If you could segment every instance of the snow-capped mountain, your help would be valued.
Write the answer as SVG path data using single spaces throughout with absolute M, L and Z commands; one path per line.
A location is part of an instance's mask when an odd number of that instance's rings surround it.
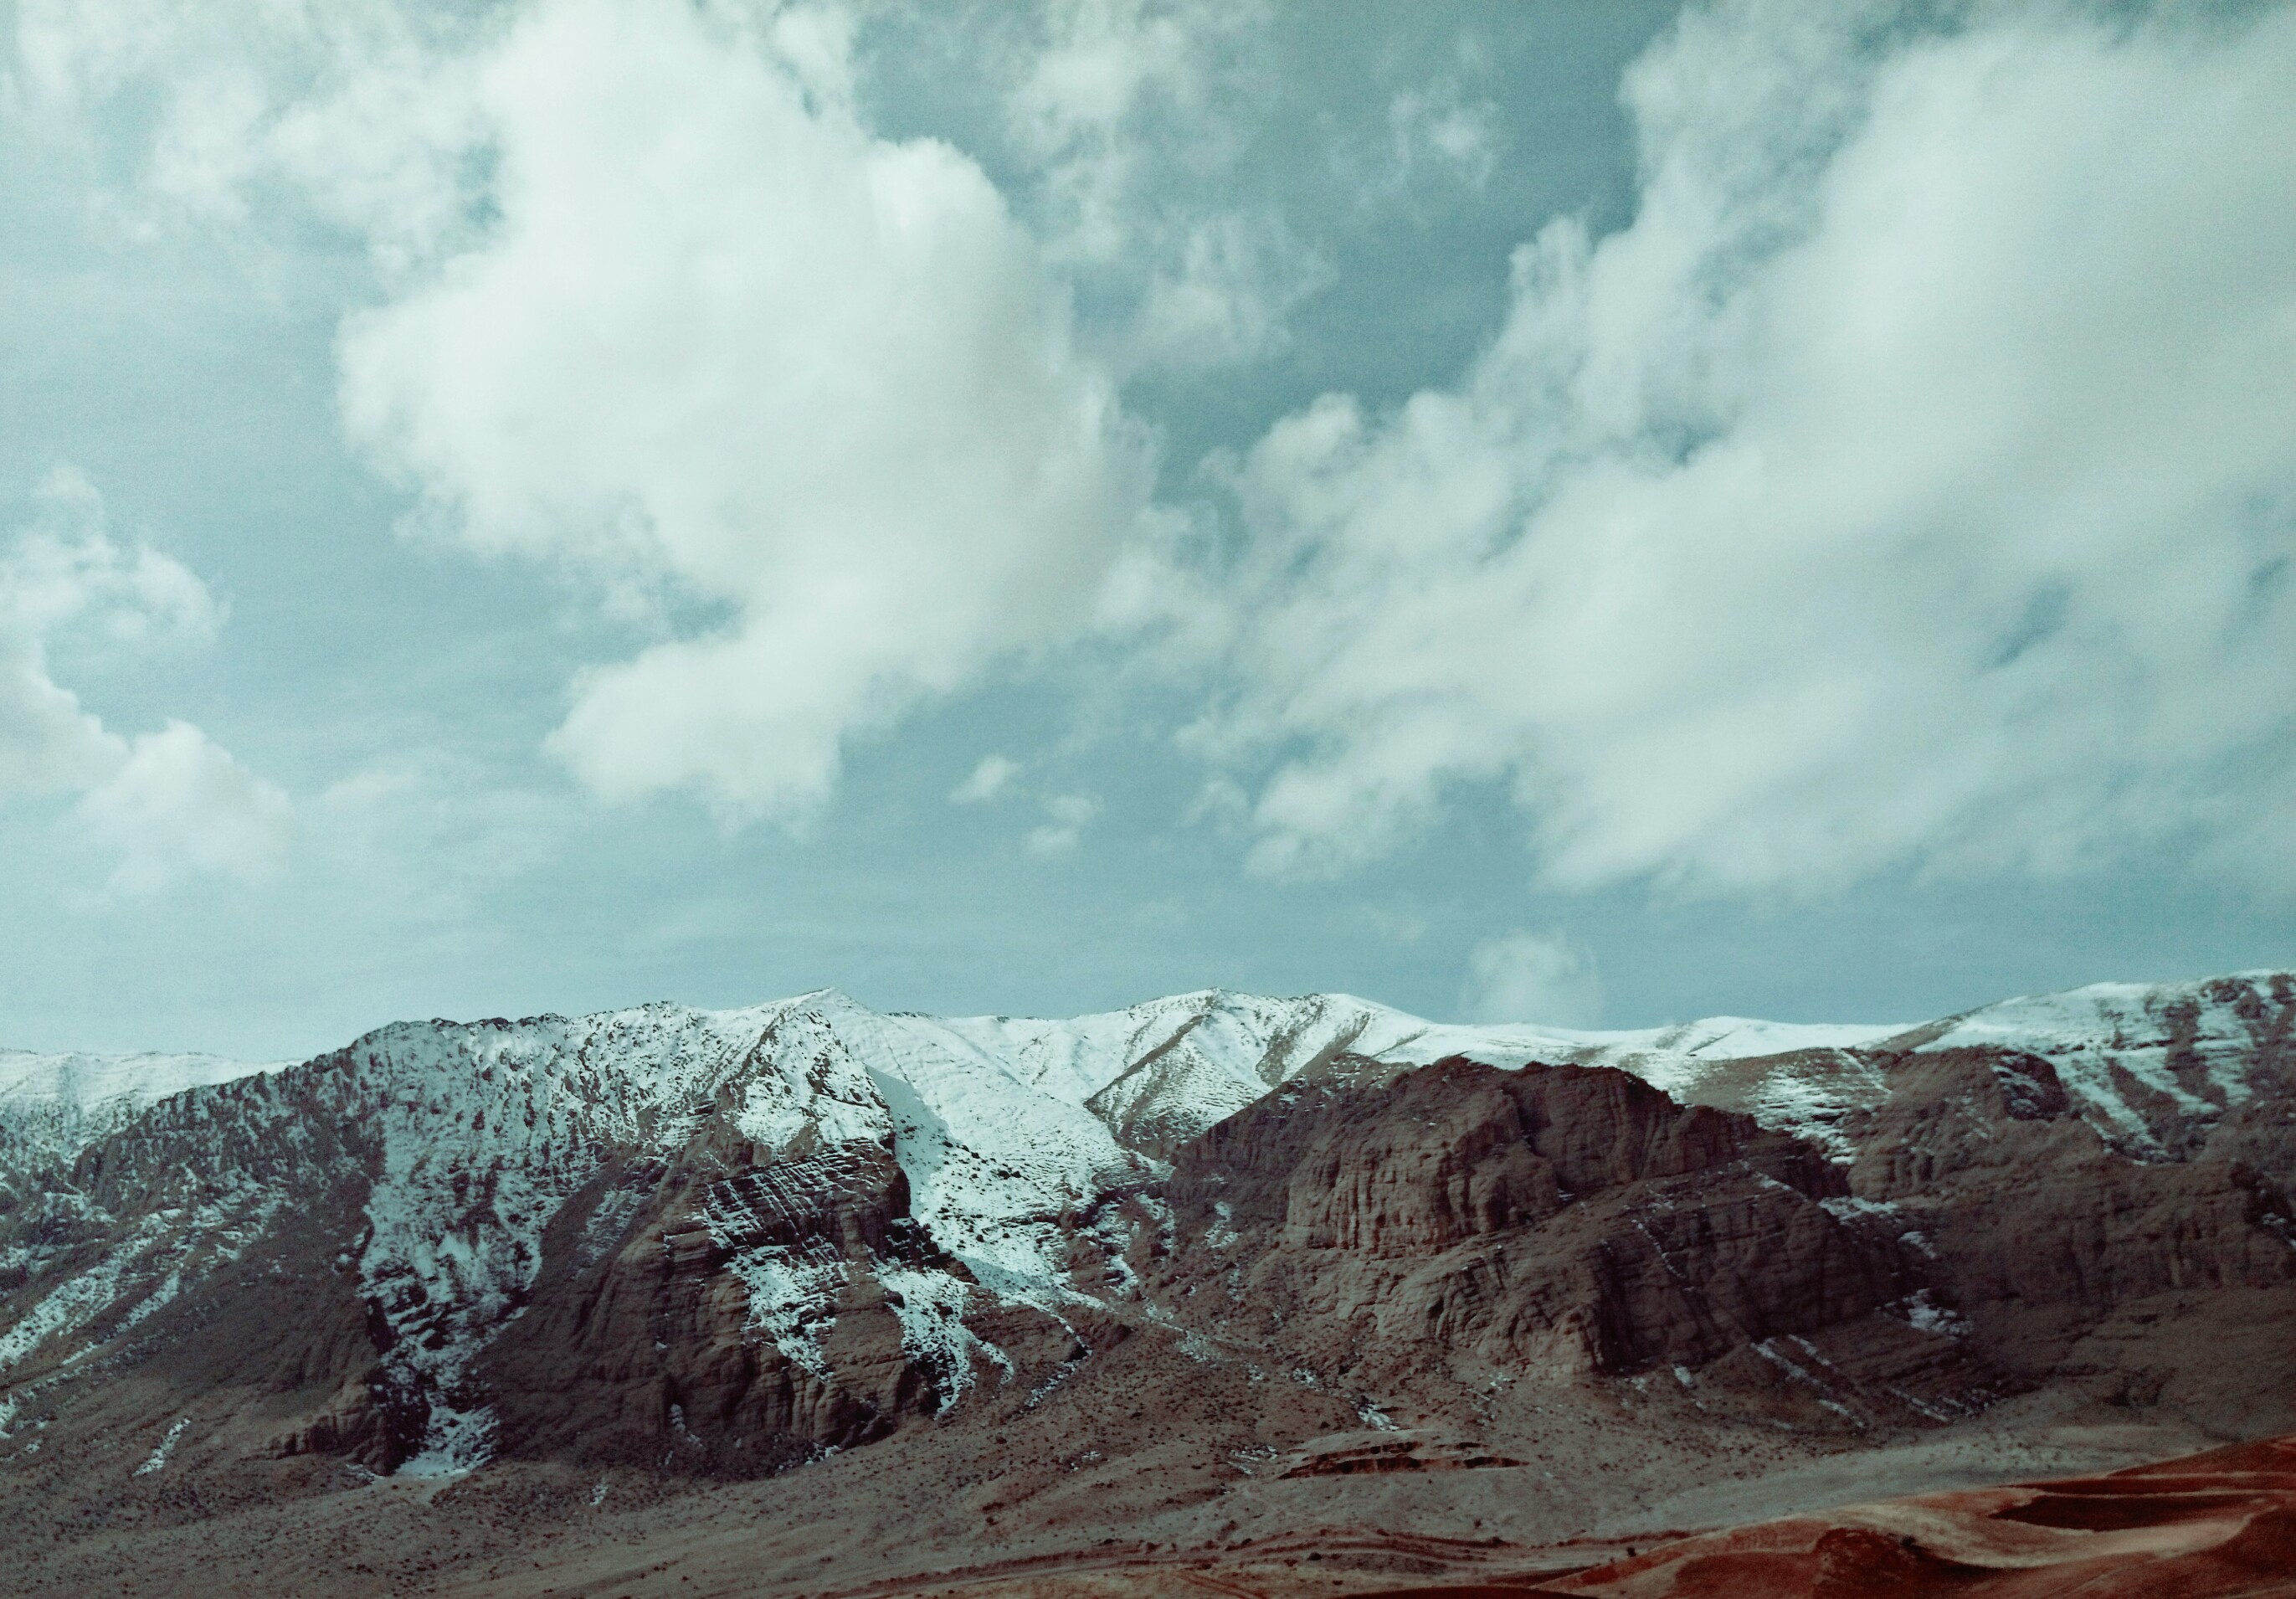
M 13 1163 L 70 1153 L 126 1122 L 156 1101 L 181 1092 L 278 1069 L 286 1062 L 253 1064 L 209 1054 L 146 1052 L 130 1054 L 46 1053 L 0 1048 L 0 1137 L 13 1143 L 5 1158 Z
M 386 1471 L 463 1470 L 500 1448 L 640 1447 L 651 1427 L 718 1469 L 753 1469 L 955 1407 L 974 1387 L 1050 1381 L 1140 1318 L 1179 1327 L 1205 1303 L 1157 1305 L 1167 1256 L 1228 1249 L 1243 1214 L 1201 1185 L 1248 1179 L 1205 1153 L 1207 1134 L 1252 1106 L 1286 1162 L 1318 1161 L 1283 1125 L 1347 1141 L 1404 1074 L 1456 1056 L 1496 1069 L 1615 1067 L 1669 1095 L 1628 1103 L 1543 1089 L 1491 1126 L 1565 1104 L 1647 1144 L 1682 1105 L 1751 1119 L 1662 1135 L 1689 1151 L 1660 1171 L 1641 1156 L 1570 1157 L 1629 1200 L 1643 1183 L 1695 1181 L 1707 1203 L 1774 1210 L 1797 1243 L 1757 1319 L 1813 1329 L 1882 1314 L 1927 1237 L 1898 1208 L 1920 1201 L 1891 1161 L 1945 1125 L 1913 1103 L 1976 1107 L 1975 1138 L 2003 1117 L 2078 1128 L 2112 1170 L 2192 1160 L 2246 1107 L 2286 1096 L 2296 978 L 2271 972 L 2188 984 L 2101 987 L 2004 1003 L 1916 1027 L 1780 1024 L 1727 1018 L 1633 1032 L 1437 1024 L 1345 994 L 1273 998 L 1208 990 L 1069 1021 L 875 1013 L 832 989 L 729 1012 L 657 1004 L 584 1017 L 395 1024 L 302 1065 L 253 1068 L 200 1056 L 0 1056 L 0 1439 L 102 1379 L 199 1341 L 259 1299 L 323 1341 L 278 1357 L 295 1375 L 258 1451 L 348 1451 Z M 1718 1350 L 1745 1332 L 1685 1309 L 1674 1343 L 1605 1331 L 1600 1349 Z M 1250 1243 L 1268 1261 L 1316 1231 L 1306 1210 Z M 2269 1182 L 2243 1201 L 2251 1230 L 2289 1224 Z M 1767 1144 L 1753 1178 L 1756 1126 L 1817 1152 L 1816 1165 Z M 1368 1197 L 1347 1236 L 1398 1236 Z M 1523 1226 L 1546 1226 L 1556 1193 L 1505 1209 Z M 1640 1220 L 1603 1249 L 1639 1250 L 1656 1234 Z M 1410 1236 L 1469 1240 L 1447 1223 L 1412 1224 Z M 1846 1300 L 1818 1280 L 1864 1284 Z

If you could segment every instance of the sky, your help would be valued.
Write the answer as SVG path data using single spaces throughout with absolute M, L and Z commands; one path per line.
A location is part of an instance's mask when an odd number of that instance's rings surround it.
M 1628 1028 L 1719 1014 L 1914 1021 L 2017 993 L 2296 963 L 2296 4 L 1991 0 L 1418 4 L 1064 0 L 918 5 L 804 0 L 0 0 L 0 1045 L 306 1056 L 393 1019 L 750 1003 L 833 984 L 879 1009 L 1069 1015 L 1196 988 L 1358 993 L 1430 1017 Z

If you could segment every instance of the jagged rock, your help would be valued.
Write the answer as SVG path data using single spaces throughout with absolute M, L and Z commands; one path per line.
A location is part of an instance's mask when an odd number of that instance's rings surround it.
M 1159 1283 L 1208 1328 L 1279 1323 L 1345 1375 L 1362 1371 L 1375 1386 L 1393 1365 L 1435 1361 L 1463 1375 L 1496 1371 L 1624 1375 L 1661 1367 L 1703 1365 L 1740 1347 L 1866 1319 L 1911 1290 L 1898 1252 L 1843 1228 L 1820 1201 L 1843 1192 L 1843 1177 L 1808 1144 L 1726 1111 L 1683 1106 L 1620 1070 L 1532 1065 L 1508 1072 L 1454 1057 L 1380 1086 L 1305 1088 L 1270 1098 L 1181 1148 L 1168 1188 L 1178 1234 L 1196 1244 L 1170 1257 Z

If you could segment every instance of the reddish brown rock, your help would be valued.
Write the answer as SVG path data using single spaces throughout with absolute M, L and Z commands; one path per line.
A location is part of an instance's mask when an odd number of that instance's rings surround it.
M 1536 1066 L 1506 1072 L 1456 1058 L 1384 1081 L 1308 1086 L 1272 1096 L 1180 1149 L 1168 1191 L 1180 1244 L 1156 1266 L 1155 1288 L 1188 1324 L 1215 1333 L 1271 1338 L 1373 1390 L 1392 1386 L 1401 1368 L 1435 1369 L 1467 1383 L 1529 1374 L 1559 1380 L 1699 1367 L 1788 1335 L 1833 1335 L 1839 1360 L 1811 1344 L 1755 1363 L 1756 1387 L 1780 1368 L 1807 1372 L 1806 1408 L 1862 1393 L 1866 1409 L 1903 1410 L 1888 1380 L 1970 1386 L 1981 1381 L 1950 1341 L 1880 1314 L 1916 1288 L 1898 1245 L 1844 1228 L 1820 1201 L 1842 1193 L 1843 1176 L 1807 1143 L 1724 1111 L 1683 1105 L 1620 1070 Z M 1862 1358 L 1872 1382 L 1846 1371 Z

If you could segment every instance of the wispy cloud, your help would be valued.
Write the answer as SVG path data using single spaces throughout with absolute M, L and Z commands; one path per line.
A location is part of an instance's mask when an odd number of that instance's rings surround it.
M 1052 797 L 1043 803 L 1047 822 L 1031 830 L 1022 840 L 1029 853 L 1044 858 L 1074 854 L 1086 828 L 1097 818 L 1103 808 L 1099 800 L 1091 795 L 1071 793 Z
M 1465 1019 L 1476 1021 L 1530 1021 L 1562 1027 L 1588 1027 L 1600 1019 L 1603 991 L 1595 958 L 1581 942 L 1561 931 L 1534 933 L 1517 930 L 1483 941 L 1472 951 L 1461 990 L 1460 1005 Z
M 983 757 L 969 775 L 948 794 L 949 802 L 961 805 L 977 804 L 996 799 L 1007 793 L 1022 770 L 1020 763 L 1000 754 L 992 753 Z

